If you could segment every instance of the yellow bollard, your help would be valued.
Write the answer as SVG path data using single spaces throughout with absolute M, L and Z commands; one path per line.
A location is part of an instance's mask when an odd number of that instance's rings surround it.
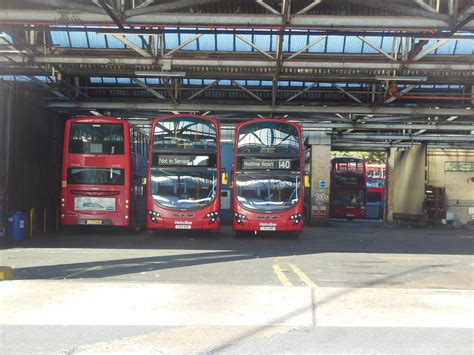
M 33 208 L 31 208 L 29 212 L 29 238 L 32 239 L 33 233 L 33 229 L 34 217 L 35 209 Z

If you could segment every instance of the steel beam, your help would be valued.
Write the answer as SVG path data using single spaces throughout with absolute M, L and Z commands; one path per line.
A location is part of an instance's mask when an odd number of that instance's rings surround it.
M 470 131 L 474 130 L 474 124 L 445 124 L 441 125 L 427 124 L 407 124 L 409 123 L 401 124 L 402 123 L 394 124 L 362 124 L 340 123 L 327 123 L 318 122 L 314 123 L 305 123 L 305 128 L 315 129 L 326 128 L 341 129 L 364 130 L 389 131 L 407 129 L 431 131 L 444 131 L 449 132 Z
M 219 82 L 219 80 L 216 80 L 214 81 L 203 88 L 194 94 L 188 97 L 188 100 L 191 100 L 207 90 L 211 87 Z
M 266 1 L 263 0 L 256 0 L 257 5 L 258 4 L 269 11 L 270 12 L 276 15 L 280 15 L 280 13 L 275 9 L 271 6 L 264 2 Z
M 393 143 L 373 142 L 368 143 L 364 142 L 353 142 L 337 141 L 331 140 L 331 148 L 339 150 L 362 151 L 371 151 L 375 150 L 384 151 L 389 148 L 413 148 L 411 147 L 421 144 L 419 143 L 407 143 L 397 144 Z M 474 145 L 470 145 L 455 143 L 431 142 L 425 142 L 429 148 L 451 148 L 474 149 Z
M 171 111 L 176 110 L 186 112 L 204 111 L 235 112 L 248 112 L 259 113 L 272 111 L 271 105 L 265 104 L 258 104 L 252 105 L 232 102 L 224 103 L 202 102 L 181 103 L 176 105 L 171 103 L 124 101 L 113 100 L 115 101 L 94 101 L 75 103 L 55 101 L 49 103 L 47 107 L 77 110 L 106 109 L 148 111 Z M 451 116 L 451 115 L 464 116 L 473 116 L 473 110 L 462 108 L 439 108 L 439 109 L 423 107 L 389 107 L 381 106 L 377 107 L 361 106 L 329 106 L 297 105 L 279 105 L 274 108 L 274 113 L 309 113 L 307 114 L 319 113 L 334 114 L 332 113 L 346 114 L 350 113 L 354 114 L 391 115 L 413 115 L 417 116 L 424 115 Z
M 255 98 L 255 99 L 259 101 L 263 101 L 263 99 L 253 92 L 247 88 L 240 84 L 234 80 L 231 81 L 231 82 L 242 90 L 247 93 L 251 96 Z
M 101 65 L 162 65 L 166 61 L 174 66 L 189 66 L 193 67 L 200 66 L 227 67 L 270 68 L 275 68 L 276 64 L 275 60 L 251 59 L 213 59 L 201 58 L 199 55 L 200 52 L 196 52 L 196 57 L 184 58 L 168 58 L 155 60 L 152 58 L 137 58 L 113 56 L 114 57 L 98 56 L 68 56 L 64 55 L 46 56 L 34 56 L 34 62 L 38 64 L 67 64 L 76 65 L 80 64 Z M 404 69 L 409 70 L 430 70 L 437 71 L 441 70 L 464 71 L 468 73 L 474 71 L 474 63 L 467 62 L 463 63 L 455 62 L 425 62 L 407 63 L 370 61 L 342 61 L 337 59 L 330 60 L 299 60 L 283 61 L 282 68 L 352 69 L 396 70 Z M 19 63 L 27 63 L 27 59 L 20 55 L 12 54 L 8 56 L 13 60 Z M 8 59 L 0 56 L 0 63 L 11 63 Z
M 124 35 L 116 34 L 112 34 L 113 38 L 114 37 L 121 42 L 142 56 L 146 58 L 149 58 L 153 56 L 150 53 L 143 49 L 139 47 L 134 43 L 126 38 L 125 37 Z
M 389 54 L 381 48 L 374 44 L 370 41 L 361 36 L 357 36 L 360 40 L 364 42 L 369 46 L 375 50 L 382 54 L 388 58 L 393 61 L 396 61 L 396 58 Z
M 334 83 L 331 85 L 334 87 L 345 94 L 346 95 L 358 103 L 362 103 L 362 101 L 358 98 L 347 91 L 341 87 Z
M 297 12 L 296 15 L 300 15 L 304 14 L 312 9 L 318 5 L 323 1 L 321 0 L 313 0 L 312 3 L 311 3 L 302 9 Z
M 264 55 L 274 60 L 275 58 L 275 57 L 266 51 L 262 49 L 257 46 L 252 42 L 241 35 L 237 34 L 234 36 L 239 39 L 253 48 Z
M 288 27 L 299 28 L 343 28 L 348 29 L 352 28 L 381 29 L 385 30 L 405 28 L 416 30 L 450 30 L 451 26 L 445 21 L 415 16 L 330 16 L 308 15 L 294 15 L 291 19 Z M 220 26 L 248 28 L 281 26 L 283 23 L 281 15 L 255 14 L 207 14 L 201 13 L 197 14 L 189 13 L 148 13 L 141 15 L 133 16 L 123 19 L 122 24 L 133 25 L 152 25 L 209 26 Z M 56 9 L 46 10 L 8 9 L 2 8 L 0 12 L 0 23 L 23 24 L 65 24 L 86 25 L 90 24 L 115 25 L 110 17 L 105 14 L 90 13 L 72 10 L 62 10 Z M 474 20 L 464 26 L 464 30 L 474 30 Z
M 314 83 L 312 84 L 300 91 L 295 94 L 286 100 L 286 102 L 289 102 L 301 95 L 312 88 L 316 86 L 317 86 L 318 83 Z
M 435 43 L 429 47 L 423 50 L 412 58 L 413 61 L 417 61 L 427 55 L 431 53 L 449 41 L 449 39 L 441 39 L 443 40 L 439 40 Z
M 403 96 L 405 94 L 417 87 L 420 84 L 416 84 L 414 85 L 410 85 L 408 86 L 404 89 L 397 93 L 397 95 L 387 98 L 384 102 L 384 104 L 390 103 L 394 101 L 398 98 Z
M 301 49 L 289 56 L 286 60 L 289 60 L 294 58 L 308 49 L 312 47 L 321 41 L 327 38 L 327 35 L 324 35 L 314 40 L 307 45 L 305 46 Z
M 175 52 L 183 48 L 189 44 L 193 42 L 202 36 L 204 34 L 196 34 L 196 35 L 187 40 L 179 45 L 173 49 L 167 52 L 164 56 L 168 58 Z
M 358 140 L 369 141 L 423 141 L 446 142 L 470 142 L 474 143 L 474 135 L 420 135 L 416 136 L 412 135 L 380 135 L 374 134 L 370 135 L 364 134 L 346 134 L 341 137 L 348 140 L 353 140 L 360 141 Z
M 154 89 L 150 87 L 145 83 L 138 79 L 134 78 L 131 78 L 132 82 L 138 85 L 146 90 L 159 99 L 166 99 L 166 97 L 165 97 Z

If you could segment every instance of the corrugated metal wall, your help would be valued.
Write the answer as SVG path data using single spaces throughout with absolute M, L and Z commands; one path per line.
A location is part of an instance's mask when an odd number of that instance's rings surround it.
M 31 208 L 35 208 L 35 230 L 39 232 L 43 230 L 45 212 L 47 217 L 46 222 L 48 230 L 54 230 L 56 225 L 60 183 L 60 169 L 63 125 L 63 118 L 51 112 L 44 108 L 36 93 L 27 89 L 22 85 L 9 84 L 0 81 L 0 133 L 2 141 L 0 148 L 0 213 L 1 221 L 5 222 L 7 212 L 20 211 L 28 212 Z M 4 206 L 2 214 L 2 200 Z

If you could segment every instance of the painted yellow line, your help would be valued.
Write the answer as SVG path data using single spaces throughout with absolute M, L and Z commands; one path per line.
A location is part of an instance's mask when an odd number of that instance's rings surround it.
M 290 264 L 290 266 L 294 273 L 297 274 L 300 279 L 308 286 L 313 287 L 317 287 L 317 285 L 300 269 L 296 266 L 292 264 Z
M 288 287 L 289 287 L 293 286 L 289 279 L 288 278 L 283 272 L 278 264 L 274 264 L 273 267 L 274 272 L 283 286 Z
M 9 267 L 0 266 L 0 281 L 9 280 L 10 280 L 13 278 L 13 274 L 12 269 L 13 268 Z
M 73 273 L 67 275 L 63 277 L 58 277 L 53 279 L 65 279 L 74 277 L 87 272 L 100 269 L 104 267 L 102 266 L 94 266 L 96 267 L 85 268 L 80 270 L 80 271 Z

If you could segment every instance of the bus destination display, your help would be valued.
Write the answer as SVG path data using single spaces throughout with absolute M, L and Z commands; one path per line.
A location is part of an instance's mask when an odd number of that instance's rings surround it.
M 346 176 L 338 175 L 334 178 L 336 178 L 336 184 L 339 186 L 363 186 L 364 182 L 364 177 L 358 176 Z
M 290 159 L 243 159 L 243 163 L 242 168 L 245 169 L 292 169 L 292 163 Z
M 209 156 L 202 156 L 180 155 L 168 155 L 154 154 L 153 160 L 155 166 L 209 166 L 209 160 L 210 160 Z

